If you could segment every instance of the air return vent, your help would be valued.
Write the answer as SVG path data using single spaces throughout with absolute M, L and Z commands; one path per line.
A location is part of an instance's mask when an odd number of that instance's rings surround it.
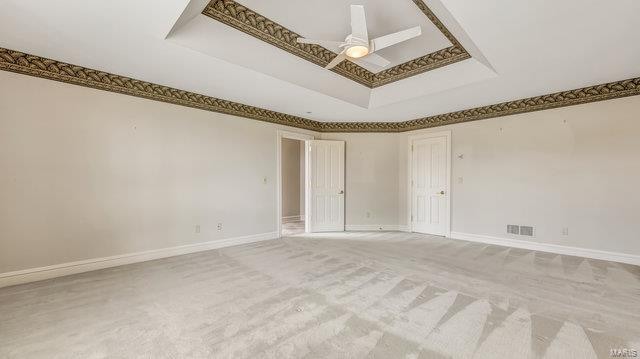
M 534 231 L 533 227 L 529 226 L 520 226 L 519 231 L 520 229 L 520 235 L 529 236 L 533 236 Z
M 515 234 L 516 235 L 520 234 L 520 227 L 517 225 L 507 225 L 507 233 L 511 234 Z

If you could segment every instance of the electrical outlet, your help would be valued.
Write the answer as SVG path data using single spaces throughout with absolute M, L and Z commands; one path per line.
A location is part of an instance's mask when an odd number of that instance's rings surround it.
M 223 223 L 218 223 L 217 226 L 217 230 L 220 231 L 221 231 L 223 227 L 222 224 Z
M 195 233 L 199 233 L 201 232 L 201 228 L 200 225 L 196 225 L 195 228 Z
M 562 235 L 566 235 L 565 236 L 569 235 L 569 231 L 568 227 L 564 227 L 563 229 L 562 227 Z
M 458 177 L 458 181 L 457 179 L 458 184 L 463 184 L 464 180 L 463 177 Z

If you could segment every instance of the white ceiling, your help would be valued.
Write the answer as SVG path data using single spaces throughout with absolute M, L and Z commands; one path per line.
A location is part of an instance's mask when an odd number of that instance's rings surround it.
M 181 46 L 255 71 L 363 108 L 375 108 L 436 92 L 482 80 L 496 75 L 490 68 L 475 60 L 466 61 L 455 69 L 444 67 L 418 76 L 409 80 L 396 82 L 389 85 L 373 89 L 367 87 L 298 57 L 267 43 L 210 18 L 200 14 L 207 0 L 192 0 L 189 9 L 173 28 L 167 40 Z M 410 0 L 402 1 L 412 6 L 403 8 L 408 18 L 414 17 L 422 20 L 425 31 L 417 48 L 404 44 L 388 48 L 391 60 L 415 55 L 416 58 L 452 45 L 428 20 Z M 413 26 L 404 24 L 401 18 L 397 18 L 400 24 L 395 29 Z M 285 10 L 281 7 L 269 9 L 272 13 L 276 14 Z M 333 7 L 323 7 L 328 19 Z M 369 12 L 384 11 L 378 7 L 371 6 Z M 385 27 L 381 33 L 396 31 L 391 27 Z M 349 18 L 347 23 L 342 31 L 349 31 Z M 344 6 L 348 8 L 348 1 L 339 0 Z M 471 42 L 465 39 L 470 48 L 476 48 Z M 338 35 L 326 35 L 328 39 L 334 38 Z M 405 46 L 409 47 L 413 52 L 407 53 Z
M 0 0 L 0 46 L 195 92 L 322 121 L 400 121 L 612 81 L 640 76 L 640 44 L 637 33 L 637 18 L 640 13 L 640 2 L 635 0 L 604 2 L 592 0 L 536 1 L 481 0 L 475 1 L 453 0 L 425 1 L 471 54 L 474 58 L 372 90 L 201 15 L 181 17 L 182 22 L 175 23 L 190 4 L 190 0 L 112 0 L 108 1 L 88 0 Z M 269 1 L 245 0 L 243 4 L 304 35 L 332 38 L 348 28 L 348 1 L 334 0 L 318 2 L 273 0 Z M 394 3 L 394 10 L 387 9 L 389 2 L 382 0 L 358 1 L 366 7 L 371 33 L 393 31 L 414 25 L 420 12 L 409 14 L 408 7 Z M 424 42 L 386 55 L 400 61 L 422 47 L 441 46 L 435 38 L 425 37 Z M 192 0 L 191 7 L 204 7 L 205 0 Z M 171 36 L 164 38 L 178 24 Z

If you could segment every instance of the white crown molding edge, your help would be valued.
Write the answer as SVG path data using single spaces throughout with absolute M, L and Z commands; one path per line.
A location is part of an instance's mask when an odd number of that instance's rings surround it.
M 277 232 L 268 232 L 259 234 L 235 237 L 185 245 L 104 257 L 64 263 L 48 266 L 9 272 L 0 273 L 0 288 L 14 285 L 27 283 L 75 274 L 124 265 L 164 258 L 199 252 L 278 238 Z
M 461 240 L 484 243 L 502 246 L 546 252 L 564 255 L 568 255 L 594 259 L 611 261 L 636 265 L 640 265 L 640 255 L 636 255 L 592 249 L 567 246 L 545 243 L 535 242 L 524 240 L 517 240 L 506 238 L 458 232 L 451 232 L 451 239 Z

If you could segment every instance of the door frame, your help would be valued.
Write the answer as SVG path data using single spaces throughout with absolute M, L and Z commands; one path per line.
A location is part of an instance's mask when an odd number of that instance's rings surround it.
M 285 138 L 297 140 L 305 142 L 305 178 L 304 182 L 305 204 L 305 212 L 304 216 L 305 222 L 305 232 L 308 232 L 308 192 L 309 188 L 308 183 L 309 174 L 308 159 L 308 145 L 307 141 L 315 139 L 314 136 L 306 133 L 295 132 L 282 130 L 277 130 L 276 163 L 276 189 L 277 196 L 276 203 L 276 225 L 278 237 L 281 237 L 282 231 L 282 164 L 281 160 L 282 146 L 282 139 Z
M 415 141 L 418 140 L 440 137 L 444 137 L 447 139 L 446 152 L 447 167 L 446 172 L 447 177 L 446 181 L 448 189 L 448 196 L 446 197 L 447 209 L 447 217 L 445 223 L 445 237 L 451 238 L 451 216 L 452 212 L 451 207 L 452 190 L 451 181 L 451 166 L 452 162 L 451 153 L 451 140 L 452 136 L 450 130 L 444 130 L 446 131 L 430 132 L 408 136 L 407 157 L 407 211 L 407 220 L 409 232 L 414 232 L 412 217 L 413 204 L 413 187 L 411 183 L 413 171 L 413 160 L 412 146 Z

